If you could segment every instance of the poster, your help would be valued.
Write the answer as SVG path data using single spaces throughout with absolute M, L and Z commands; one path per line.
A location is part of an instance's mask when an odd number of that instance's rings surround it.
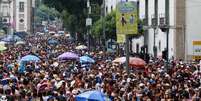
M 120 42 L 123 41 L 122 39 L 123 37 L 125 38 L 126 33 L 127 34 L 137 34 L 138 32 L 138 22 L 137 7 L 137 2 L 133 1 L 129 1 L 131 2 L 119 2 L 117 5 L 116 18 L 116 22 L 117 40 L 118 38 Z M 124 38 L 124 41 L 126 40 Z
M 123 34 L 117 34 L 117 43 L 124 43 L 125 41 L 125 35 Z
M 201 60 L 201 41 L 193 41 L 193 59 L 200 60 Z

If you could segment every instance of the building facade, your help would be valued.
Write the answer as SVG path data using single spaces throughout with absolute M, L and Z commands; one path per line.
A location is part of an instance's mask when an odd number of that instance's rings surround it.
M 199 16 L 200 18 L 201 14 L 197 12 L 201 11 L 200 1 L 192 0 L 169 0 L 169 28 L 170 26 L 169 33 L 169 38 L 168 42 L 169 42 L 168 48 L 169 54 L 168 58 L 174 57 L 178 59 L 192 60 L 194 58 L 192 57 L 201 59 L 201 29 L 198 27 L 201 26 L 201 22 Z M 167 33 L 162 31 L 160 28 L 161 19 L 165 19 L 165 1 L 167 0 L 157 0 L 158 2 L 157 4 L 158 16 L 156 28 L 152 26 L 153 18 L 155 18 L 155 0 L 139 0 L 139 15 L 140 19 L 147 19 L 148 22 L 146 26 L 146 31 L 145 35 L 142 36 L 132 40 L 132 49 L 134 52 L 141 51 L 140 49 L 146 44 L 148 49 L 148 53 L 154 56 L 154 47 L 155 45 L 156 55 L 161 58 L 163 50 L 166 50 L 167 44 Z M 119 0 L 119 1 L 113 0 L 106 0 L 105 2 L 106 7 L 105 9 L 106 13 L 110 13 L 113 10 L 115 10 L 116 4 L 120 1 L 128 1 L 130 0 Z M 136 0 L 131 0 L 134 1 L 138 1 Z M 147 16 L 146 13 L 146 9 L 147 11 Z
M 0 0 L 0 15 L 1 27 L 5 32 L 6 33 L 10 33 L 10 29 L 9 31 L 11 24 L 13 14 L 12 9 L 13 9 L 12 6 L 13 2 L 10 0 Z
M 32 14 L 33 16 L 32 11 L 33 7 L 32 0 L 0 0 L 1 4 L 0 2 L 0 13 L 4 26 L 6 25 L 8 30 L 10 34 L 14 32 L 26 32 L 30 34 L 32 31 Z
M 16 10 L 15 8 L 16 19 L 15 17 L 16 25 L 16 32 L 24 32 L 31 33 L 32 29 L 32 8 L 33 10 L 32 5 L 33 7 L 32 2 L 32 0 L 16 0 L 15 4 Z

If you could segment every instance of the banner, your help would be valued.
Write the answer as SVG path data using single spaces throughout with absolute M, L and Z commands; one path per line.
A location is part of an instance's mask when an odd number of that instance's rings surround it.
M 119 39 L 118 43 L 123 41 L 125 42 L 125 39 L 124 40 L 122 39 L 124 36 L 124 39 L 126 34 L 137 34 L 138 32 L 138 22 L 137 7 L 137 2 L 133 1 L 129 1 L 131 2 L 120 2 L 117 4 L 116 19 L 116 26 L 117 36 L 117 40 Z
M 201 60 L 201 41 L 194 41 L 192 42 L 193 46 L 193 59 Z
M 117 34 L 117 43 L 124 43 L 125 41 L 125 35 L 123 34 Z

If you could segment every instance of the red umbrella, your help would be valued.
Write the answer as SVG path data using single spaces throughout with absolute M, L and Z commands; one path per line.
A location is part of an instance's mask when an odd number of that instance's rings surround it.
M 143 59 L 135 57 L 133 57 L 129 59 L 129 65 L 132 67 L 137 68 L 141 68 L 141 69 L 145 67 L 146 63 Z

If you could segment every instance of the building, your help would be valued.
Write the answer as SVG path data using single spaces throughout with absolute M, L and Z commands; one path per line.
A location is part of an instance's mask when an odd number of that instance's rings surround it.
M 15 4 L 13 5 L 16 7 L 15 11 L 16 17 L 15 15 L 16 26 L 15 28 L 16 32 L 24 32 L 31 33 L 32 31 L 32 8 L 33 10 L 32 0 L 16 0 Z
M 34 6 L 35 5 L 31 2 L 35 0 L 0 0 L 1 1 L 0 6 L 1 9 L 0 10 L 1 15 L 4 26 L 6 26 L 6 28 L 9 32 L 7 33 L 19 32 L 23 32 L 32 33 L 32 22 L 33 16 L 32 10 Z
M 169 0 L 169 28 L 170 26 L 169 33 L 169 38 L 168 42 L 169 42 L 168 48 L 169 54 L 169 58 L 174 57 L 177 59 L 183 59 L 188 60 L 197 59 L 201 59 L 201 28 L 198 27 L 201 26 L 201 22 L 200 19 L 201 13 L 197 13 L 201 10 L 200 1 L 192 0 Z M 154 45 L 155 47 L 156 56 L 160 57 L 161 56 L 163 51 L 166 50 L 167 44 L 167 34 L 160 29 L 160 24 L 165 22 L 165 1 L 167 0 L 158 0 L 156 8 L 158 12 L 155 16 L 155 1 L 157 0 L 139 0 L 139 15 L 140 19 L 146 21 L 147 19 L 146 30 L 144 36 L 141 36 L 136 39 L 133 39 L 132 44 L 132 51 L 137 52 L 141 51 L 141 47 L 146 46 L 147 46 L 147 52 L 153 56 L 154 56 Z M 106 5 L 105 12 L 108 13 L 115 9 L 116 5 L 118 1 L 114 0 L 107 0 L 105 1 Z M 156 19 L 157 23 L 156 27 L 154 27 L 152 25 L 156 15 L 157 21 Z M 130 0 L 122 0 L 124 1 L 128 1 Z M 131 0 L 134 1 L 138 1 L 136 0 Z M 146 15 L 146 11 L 147 9 L 147 13 Z
M 1 21 L 0 19 L 1 23 L 1 27 L 4 31 L 6 33 L 10 33 L 10 29 L 9 31 L 11 24 L 13 14 L 12 10 L 12 8 L 13 10 L 12 5 L 13 4 L 11 0 L 0 0 L 0 15 Z
M 170 25 L 169 38 L 169 58 L 174 57 L 177 59 L 179 59 L 192 60 L 194 56 L 194 58 L 200 59 L 201 53 L 201 29 L 197 26 L 201 26 L 201 22 L 199 16 L 201 16 L 201 14 L 196 12 L 198 12 L 201 10 L 201 5 L 200 7 L 201 2 L 192 0 L 169 0 L 170 5 L 169 8 L 169 21 Z M 155 3 L 154 5 L 155 0 L 140 0 L 140 17 L 141 19 L 145 19 L 145 5 L 145 1 L 148 1 L 148 26 L 152 26 L 152 19 L 156 17 L 154 17 L 155 9 L 154 11 Z M 159 57 L 162 53 L 162 52 L 166 47 L 166 42 L 167 44 L 166 37 L 166 32 L 162 32 L 159 27 L 157 27 L 156 32 L 155 43 L 157 50 L 157 54 Z M 154 43 L 154 29 L 150 27 L 150 29 L 148 29 L 148 33 L 147 35 L 148 39 L 146 44 L 148 44 L 148 49 L 149 53 L 154 54 L 153 49 Z M 160 18 L 164 18 L 165 14 L 165 0 L 158 0 L 158 26 L 159 26 L 161 22 Z

